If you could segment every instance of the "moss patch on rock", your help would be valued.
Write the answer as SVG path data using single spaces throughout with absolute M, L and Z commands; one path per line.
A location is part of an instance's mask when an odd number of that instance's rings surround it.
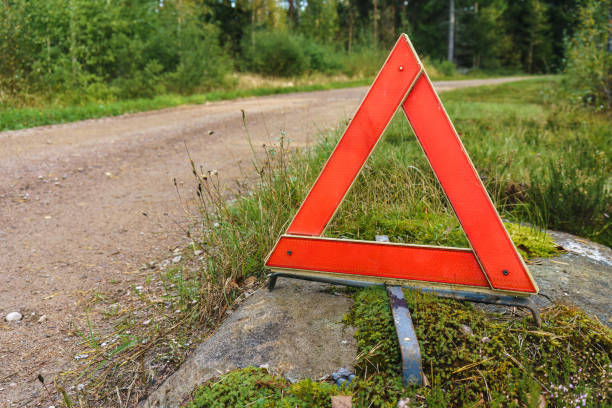
M 548 234 L 544 231 L 537 230 L 529 226 L 513 223 L 504 223 L 505 226 L 513 242 L 524 259 L 535 258 L 540 258 L 557 256 L 560 252 L 559 248 Z
M 237 370 L 205 384 L 195 392 L 188 408 L 219 407 L 331 407 L 331 396 L 342 393 L 352 395 L 353 407 L 397 407 L 400 400 L 405 406 L 452 407 L 486 406 L 491 407 L 561 407 L 565 406 L 606 407 L 612 403 L 610 384 L 612 380 L 612 331 L 597 321 L 591 319 L 577 308 L 557 304 L 543 311 L 543 326 L 537 329 L 529 316 L 505 315 L 484 312 L 467 303 L 444 299 L 414 291 L 405 292 L 421 348 L 427 386 L 403 388 L 402 384 L 400 355 L 388 299 L 383 288 L 356 290 L 354 306 L 344 320 L 357 328 L 356 337 L 358 341 L 357 378 L 351 385 L 340 389 L 328 382 L 315 382 L 308 379 L 292 384 L 284 377 L 271 375 L 263 368 L 248 368 Z
M 357 381 L 353 390 L 355 406 L 395 407 L 400 399 L 409 399 L 414 406 L 449 406 L 456 407 L 477 405 L 518 407 L 545 406 L 609 406 L 612 400 L 610 391 L 612 350 L 612 332 L 599 322 L 592 320 L 578 309 L 562 305 L 556 305 L 542 312 L 543 325 L 540 329 L 533 325 L 530 317 L 516 317 L 487 313 L 473 308 L 470 304 L 444 299 L 414 291 L 406 291 L 406 300 L 411 311 L 423 358 L 423 370 L 430 386 L 402 388 L 400 357 L 387 296 L 382 289 L 367 289 L 356 294 L 354 306 L 346 320 L 358 328 L 356 335 L 360 352 Z
M 284 407 L 291 408 L 296 407 L 303 408 L 331 406 L 331 396 L 339 394 L 340 390 L 332 384 L 325 382 L 317 382 L 306 379 L 293 384 L 283 377 L 269 374 L 267 370 L 263 368 L 248 367 L 233 371 L 213 381 L 208 382 L 194 392 L 192 401 L 184 407 L 192 408 L 259 407 Z

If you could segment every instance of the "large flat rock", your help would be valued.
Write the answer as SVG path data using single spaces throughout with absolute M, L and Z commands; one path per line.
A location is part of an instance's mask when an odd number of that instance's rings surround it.
M 332 285 L 280 278 L 273 293 L 261 288 L 233 312 L 214 334 L 197 348 L 176 373 L 171 376 L 144 402 L 143 407 L 177 407 L 199 384 L 233 369 L 249 366 L 266 366 L 272 371 L 294 379 L 309 378 L 318 379 L 331 373 L 342 367 L 350 367 L 356 355 L 356 347 L 353 328 L 343 326 L 342 319 L 353 303 L 346 295 L 337 293 Z M 533 296 L 538 306 L 545 307 L 554 302 L 567 302 L 578 306 L 607 325 L 612 327 L 610 285 L 612 278 L 612 249 L 572 235 L 550 231 L 553 239 L 568 250 L 559 257 L 530 261 L 529 268 L 540 288 L 540 295 Z M 508 309 L 490 305 L 480 306 L 488 310 L 502 311 Z
M 567 251 L 559 257 L 538 260 L 533 264 L 529 265 L 529 269 L 539 286 L 541 296 L 537 297 L 536 303 L 544 307 L 552 301 L 576 305 L 592 316 L 596 317 L 603 323 L 612 328 L 612 293 L 611 289 L 612 277 L 612 249 L 605 246 L 564 232 L 548 231 L 555 242 Z
M 356 346 L 353 329 L 344 325 L 341 321 L 353 303 L 348 296 L 332 291 L 333 287 L 325 284 L 285 279 L 279 279 L 276 289 L 271 292 L 264 288 L 257 291 L 242 304 L 224 322 L 215 333 L 198 347 L 178 370 L 161 385 L 144 403 L 143 407 L 177 407 L 192 391 L 196 386 L 214 377 L 237 368 L 249 366 L 267 366 L 269 370 L 292 379 L 311 378 L 317 379 L 328 375 L 342 367 L 351 367 L 356 354 Z

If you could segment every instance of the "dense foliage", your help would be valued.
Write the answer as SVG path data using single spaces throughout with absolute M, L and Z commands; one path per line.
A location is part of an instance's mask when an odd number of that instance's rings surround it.
M 293 76 L 313 72 L 373 75 L 400 32 L 408 33 L 420 53 L 441 66 L 441 72 L 453 73 L 455 64 L 472 69 L 490 69 L 507 68 L 529 72 L 552 72 L 562 68 L 565 36 L 572 34 L 580 7 L 585 0 L 510 0 L 455 1 L 454 55 L 447 61 L 449 21 L 449 2 L 440 0 L 409 2 L 401 0 L 133 0 L 0 0 L 0 107 L 34 105 L 41 100 L 74 104 L 111 101 L 136 97 L 149 97 L 167 92 L 188 93 L 224 86 L 228 73 L 235 69 L 252 71 L 264 74 Z
M 179 7 L 174 2 L 166 2 L 162 8 L 157 2 L 145 0 L 129 1 L 46 0 L 42 2 L 20 0 L 3 0 L 0 12 L 0 100 L 12 95 L 23 95 L 26 99 L 29 94 L 67 94 L 72 96 L 68 101 L 83 103 L 84 96 L 97 100 L 155 95 L 166 90 L 185 92 L 203 88 L 207 89 L 221 82 L 230 68 L 218 40 L 219 28 L 199 20 L 196 5 Z
M 612 105 L 612 26 L 609 22 L 612 11 L 612 2 L 608 0 L 590 0 L 580 9 L 579 25 L 573 37 L 567 41 L 567 62 L 565 70 L 566 74 L 565 87 L 577 101 L 594 107 L 599 110 L 609 109 Z

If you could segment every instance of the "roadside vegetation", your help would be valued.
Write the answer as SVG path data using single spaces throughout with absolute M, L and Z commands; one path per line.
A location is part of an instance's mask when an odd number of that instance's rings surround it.
M 371 1 L 312 0 L 306 3 L 246 0 L 234 2 L 221 2 L 209 0 L 142 0 L 130 1 L 46 0 L 40 4 L 26 0 L 1 0 L 0 8 L 0 130 L 15 129 L 139 111 L 233 97 L 322 88 L 366 83 L 375 75 L 399 33 L 406 32 L 425 61 L 432 78 L 457 78 L 524 73 L 529 74 L 559 72 L 563 65 L 563 38 L 573 32 L 580 0 L 564 0 L 561 8 L 552 0 L 534 0 L 515 2 L 504 0 L 456 1 L 454 55 L 448 56 L 447 43 L 449 11 L 447 2 L 429 0 L 409 5 L 400 0 Z M 284 78 L 289 84 L 255 91 L 244 89 L 242 75 Z M 303 88 L 309 82 L 315 88 Z
M 291 150 L 290 135 L 279 134 L 275 146 L 253 146 L 255 177 L 247 177 L 230 191 L 219 183 L 217 173 L 193 164 L 196 187 L 194 194 L 202 217 L 190 233 L 194 242 L 182 252 L 184 259 L 178 264 L 143 266 L 141 273 L 148 277 L 143 288 L 131 288 L 131 300 L 113 297 L 96 299 L 91 306 L 97 308 L 112 304 L 108 318 L 115 322 L 115 330 L 105 338 L 82 327 L 84 358 L 79 372 L 65 376 L 66 384 L 86 384 L 82 391 L 66 391 L 67 398 L 87 402 L 139 398 L 182 361 L 187 350 L 218 325 L 225 312 L 256 287 L 256 280 L 264 280 L 263 260 L 302 201 L 345 126 L 335 133 L 326 134 L 314 148 Z M 554 77 L 481 88 L 458 90 L 442 94 L 442 98 L 516 245 L 526 258 L 555 255 L 559 251 L 541 228 L 550 227 L 575 232 L 609 244 L 609 183 L 611 122 L 607 113 L 594 113 L 582 107 L 571 106 L 555 97 L 560 80 Z M 478 336 L 494 339 L 485 358 L 470 348 L 475 339 L 451 336 L 456 343 L 442 343 L 436 353 L 448 353 L 448 361 L 441 360 L 429 382 L 437 385 L 428 392 L 395 388 L 399 377 L 367 375 L 355 395 L 404 397 L 411 391 L 431 401 L 454 397 L 466 402 L 500 403 L 511 406 L 514 401 L 556 401 L 551 385 L 568 387 L 578 369 L 592 374 L 579 380 L 591 406 L 598 406 L 594 397 L 606 392 L 599 382 L 610 356 L 609 330 L 574 309 L 555 306 L 547 313 L 546 327 L 537 330 L 526 318 L 482 314 L 465 305 L 442 301 L 430 311 L 439 314 L 434 321 L 459 321 L 447 311 L 455 309 Z M 466 247 L 466 240 L 405 119 L 398 115 L 389 128 L 328 229 L 328 235 L 370 239 L 376 234 L 387 234 L 391 241 Z M 309 384 L 286 386 L 282 379 L 273 379 L 274 391 L 297 390 L 292 396 L 338 392 L 334 387 Z M 591 347 L 599 360 L 573 356 L 543 363 L 542 355 L 534 355 L 536 346 L 554 356 L 569 348 L 581 354 L 584 345 Z M 441 390 L 466 377 L 475 382 L 459 394 L 440 394 Z M 580 165 L 581 178 L 559 183 L 554 168 L 566 174 Z M 440 328 L 423 327 L 423 340 L 450 335 Z M 515 346 L 505 348 L 512 358 L 503 355 L 499 343 L 522 341 L 526 350 L 514 354 Z M 384 296 L 375 291 L 363 296 L 363 302 L 385 303 Z M 380 372 L 397 370 L 397 361 L 389 357 Z M 247 374 L 266 376 L 260 371 L 238 373 L 228 379 L 228 385 Z M 448 372 L 482 360 L 492 360 L 452 375 Z M 366 337 L 361 338 L 359 346 L 369 350 L 377 344 Z M 501 380 L 507 376 L 517 380 L 515 388 Z M 560 210 L 571 203 L 578 209 L 568 213 Z M 528 373 L 535 365 L 543 367 L 534 377 Z M 555 374 L 548 383 L 541 376 Z M 563 398 L 579 395 L 563 391 Z M 393 338 L 379 333 L 379 340 Z M 473 351 L 456 354 L 463 347 Z M 504 366 L 491 372 L 492 364 Z M 271 405 L 276 396 L 264 400 Z M 248 131 L 249 117 L 243 118 Z

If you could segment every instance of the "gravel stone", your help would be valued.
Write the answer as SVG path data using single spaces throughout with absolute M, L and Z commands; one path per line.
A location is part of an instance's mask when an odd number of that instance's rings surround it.
M 16 312 L 11 312 L 6 315 L 5 320 L 8 322 L 18 321 L 22 319 L 22 317 L 23 317 L 21 313 L 14 311 Z

